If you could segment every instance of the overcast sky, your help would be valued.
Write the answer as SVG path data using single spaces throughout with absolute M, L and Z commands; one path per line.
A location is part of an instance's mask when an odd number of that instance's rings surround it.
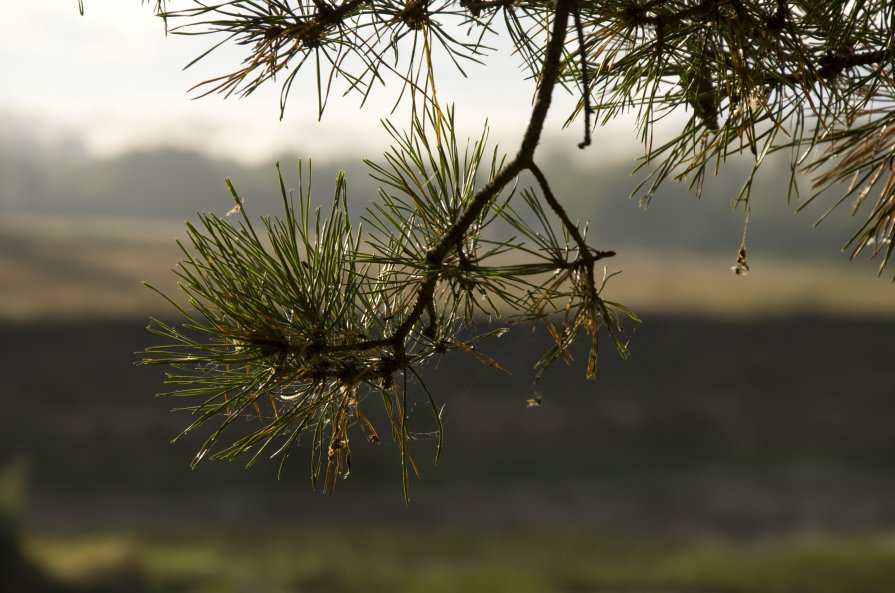
M 318 123 L 313 79 L 307 79 L 293 91 L 284 120 L 279 120 L 278 87 L 272 83 L 248 98 L 224 100 L 217 96 L 192 101 L 188 89 L 196 83 L 235 66 L 243 55 L 238 47 L 212 54 L 204 63 L 185 71 L 181 68 L 209 46 L 211 39 L 165 35 L 163 23 L 152 15 L 152 7 L 137 0 L 85 0 L 86 16 L 80 17 L 76 0 L 0 0 L 0 57 L 5 79 L 0 91 L 0 109 L 4 118 L 51 143 L 72 135 L 94 154 L 110 155 L 135 147 L 169 145 L 196 147 L 212 154 L 260 163 L 288 151 L 308 157 L 326 158 L 347 152 L 378 156 L 388 140 L 378 121 L 388 115 L 397 95 L 397 88 L 379 88 L 362 111 L 356 94 L 337 98 Z M 493 134 L 507 152 L 514 152 L 530 107 L 532 87 L 519 70 L 519 60 L 509 55 L 504 43 L 486 67 L 472 65 L 465 80 L 441 55 L 437 72 L 440 99 L 456 102 L 462 136 L 475 135 L 487 117 Z M 620 147 L 634 147 L 630 122 L 621 122 L 611 130 L 601 132 L 589 158 L 620 154 Z M 549 125 L 551 137 L 556 137 L 572 103 L 568 97 L 559 97 Z M 580 125 L 559 136 L 558 140 L 572 149 L 579 139 Z

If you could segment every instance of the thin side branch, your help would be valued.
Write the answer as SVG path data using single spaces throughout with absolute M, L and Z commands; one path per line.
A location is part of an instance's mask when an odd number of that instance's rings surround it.
M 576 225 L 572 222 L 565 210 L 552 192 L 547 179 L 543 172 L 536 164 L 532 163 L 528 168 L 535 177 L 548 204 L 561 221 L 578 247 L 581 260 L 591 268 L 596 261 L 617 255 L 614 251 L 606 251 L 592 250 L 587 244 Z

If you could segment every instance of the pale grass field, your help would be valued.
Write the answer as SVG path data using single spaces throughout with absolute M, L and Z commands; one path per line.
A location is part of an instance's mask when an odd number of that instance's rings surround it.
M 889 317 L 895 315 L 895 285 L 891 281 L 891 271 L 878 278 L 875 267 L 863 261 L 828 264 L 820 262 L 754 258 L 749 260 L 752 270 L 747 276 L 736 276 L 731 269 L 735 257 L 702 256 L 688 253 L 624 252 L 612 260 L 612 268 L 624 271 L 607 285 L 606 298 L 621 302 L 635 310 L 717 316 L 782 315 L 800 313 L 839 314 L 853 316 L 876 316 Z
M 109 221 L 73 222 L 27 218 L 0 218 L 0 319 L 55 320 L 95 316 L 108 317 L 170 315 L 173 309 L 160 297 L 142 284 L 148 282 L 170 295 L 176 294 L 176 279 L 171 271 L 182 255 L 174 240 L 185 236 L 184 225 L 170 222 Z M 877 279 L 874 268 L 865 262 L 831 264 L 758 258 L 751 259 L 752 273 L 741 277 L 730 272 L 734 257 L 705 256 L 689 253 L 626 252 L 606 262 L 609 271 L 624 271 L 609 281 L 604 298 L 624 304 L 637 312 L 657 312 L 717 316 L 782 315 L 798 313 L 841 314 L 863 316 L 895 316 L 895 287 L 889 274 Z
M 268 593 L 381 591 L 393 593 L 487 591 L 497 593 L 596 592 L 615 593 L 679 593 L 700 591 L 706 593 L 857 593 L 890 591 L 895 577 L 895 548 L 887 538 L 773 538 L 744 542 L 725 542 L 710 538 L 638 540 L 565 530 L 500 533 L 471 533 L 447 529 L 397 529 L 385 526 L 348 529 L 310 530 L 299 535 L 269 534 L 217 537 L 208 534 L 192 541 L 105 535 L 74 538 L 39 537 L 28 542 L 28 550 L 54 577 L 87 589 L 101 582 L 109 589 L 125 591 L 125 586 L 142 590 L 229 593 L 264 591 Z
M 170 307 L 155 293 L 143 286 L 142 281 L 150 282 L 166 292 L 173 292 L 177 282 L 170 269 L 175 266 L 181 254 L 174 239 L 185 234 L 181 224 L 98 221 L 89 223 L 56 221 L 47 222 L 28 219 L 0 220 L 0 275 L 4 280 L 0 285 L 0 317 L 19 320 L 55 320 L 94 316 L 119 317 L 164 313 Z

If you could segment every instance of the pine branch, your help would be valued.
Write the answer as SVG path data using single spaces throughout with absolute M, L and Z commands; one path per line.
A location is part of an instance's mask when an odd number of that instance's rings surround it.
M 636 113 L 647 175 L 634 192 L 646 201 L 668 180 L 686 181 L 698 193 L 708 172 L 716 173 L 727 158 L 744 153 L 754 165 L 735 200 L 747 206 L 755 173 L 772 151 L 793 151 L 792 177 L 800 170 L 815 174 L 816 198 L 833 184 L 850 183 L 837 204 L 853 196 L 853 209 L 870 209 L 849 245 L 855 255 L 865 249 L 882 254 L 881 273 L 891 258 L 895 236 L 895 63 L 892 27 L 884 2 L 825 3 L 777 0 L 613 0 L 598 3 L 575 0 L 344 0 L 338 5 L 325 0 L 235 0 L 168 11 L 165 0 L 156 0 L 156 10 L 181 34 L 218 34 L 250 51 L 239 68 L 198 84 L 200 92 L 246 95 L 283 73 L 281 111 L 298 72 L 315 61 L 318 108 L 322 114 L 336 77 L 365 97 L 392 76 L 414 104 L 409 132 L 385 123 L 395 143 L 380 163 L 367 162 L 380 185 L 380 197 L 361 218 L 370 231 L 362 236 L 348 217 L 345 180 L 339 176 L 328 216 L 313 208 L 300 178 L 298 200 L 293 200 L 280 176 L 284 215 L 255 228 L 232 184 L 227 184 L 243 217 L 238 224 L 209 214 L 188 228 L 190 244 L 176 273 L 188 303 L 175 304 L 185 319 L 180 328 L 154 320 L 150 328 L 167 342 L 147 350 L 145 362 L 170 366 L 171 395 L 189 398 L 195 419 L 183 434 L 214 420 L 219 422 L 195 459 L 249 457 L 250 466 L 266 451 L 283 462 L 293 446 L 309 445 L 312 481 L 328 493 L 351 469 L 350 439 L 358 431 L 371 442 L 380 442 L 379 430 L 366 411 L 370 399 L 378 400 L 399 454 L 406 501 L 410 474 L 418 474 L 410 443 L 422 433 L 437 432 L 436 460 L 442 444 L 441 410 L 421 378 L 420 368 L 431 359 L 456 350 L 500 371 L 505 369 L 476 345 L 503 329 L 468 336 L 478 313 L 543 324 L 554 342 L 535 365 L 535 403 L 542 401 L 537 382 L 557 359 L 571 360 L 570 346 L 582 333 L 590 337 L 586 377 L 596 378 L 600 332 L 607 332 L 622 357 L 628 352 L 621 319 L 638 319 L 626 307 L 603 298 L 610 273 L 596 266 L 616 253 L 590 248 L 584 228 L 573 222 L 534 159 L 558 85 L 580 97 L 568 123 L 583 115 L 585 147 L 590 141 L 592 115 L 602 124 L 624 113 Z M 484 182 L 487 131 L 463 153 L 455 138 L 454 112 L 436 93 L 434 55 L 444 53 L 462 73 L 461 60 L 478 61 L 487 49 L 481 41 L 501 13 L 515 51 L 538 85 L 522 138 L 512 159 L 493 157 Z M 656 124 L 680 110 L 691 114 L 685 124 L 663 143 L 653 145 Z M 410 408 L 422 394 L 431 414 L 428 430 L 419 432 Z M 506 240 L 489 239 L 484 230 L 498 218 L 516 233 Z M 537 187 L 515 191 L 518 177 L 528 170 Z M 735 269 L 746 270 L 745 229 Z M 259 421 L 249 429 L 235 421 L 248 416 Z

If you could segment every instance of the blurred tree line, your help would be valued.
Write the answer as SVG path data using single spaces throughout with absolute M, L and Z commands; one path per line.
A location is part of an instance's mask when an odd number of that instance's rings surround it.
M 222 180 L 229 176 L 241 187 L 253 215 L 273 215 L 282 210 L 272 165 L 250 165 L 210 157 L 193 150 L 162 148 L 134 151 L 106 159 L 89 156 L 82 148 L 43 146 L 10 134 L 0 144 L 0 209 L 9 214 L 77 219 L 91 217 L 181 221 L 195 218 L 199 211 L 225 213 L 233 205 Z M 548 148 L 543 168 L 555 181 L 556 192 L 567 197 L 568 210 L 577 218 L 591 221 L 597 234 L 618 249 L 661 250 L 727 255 L 738 240 L 742 229 L 742 214 L 731 210 L 731 202 L 740 188 L 737 174 L 723 175 L 710 179 L 702 197 L 697 199 L 683 184 L 665 184 L 648 206 L 629 196 L 634 179 L 625 163 L 585 164 L 558 147 Z M 821 204 L 796 217 L 797 202 L 788 203 L 781 193 L 789 174 L 783 161 L 767 167 L 756 180 L 759 190 L 753 200 L 750 234 L 755 252 L 767 257 L 835 261 L 851 233 L 854 221 L 845 209 L 837 210 L 815 227 L 823 208 Z M 359 158 L 337 162 L 314 161 L 315 195 L 326 196 L 339 170 L 344 170 L 352 189 L 348 197 L 352 210 L 359 212 L 375 199 L 378 184 L 369 176 L 370 171 Z M 285 154 L 281 159 L 286 180 L 294 180 L 299 156 Z

